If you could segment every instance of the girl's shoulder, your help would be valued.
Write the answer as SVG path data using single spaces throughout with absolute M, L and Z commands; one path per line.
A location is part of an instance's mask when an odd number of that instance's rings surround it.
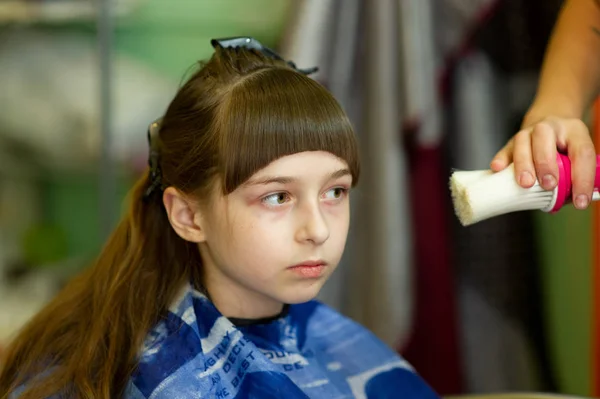
M 323 364 L 330 373 L 346 380 L 355 395 L 366 395 L 366 397 L 384 397 L 391 392 L 402 392 L 402 398 L 436 399 L 438 396 L 399 353 L 386 344 L 365 327 L 334 309 L 316 300 L 308 303 L 292 306 L 290 310 L 291 324 L 297 326 L 304 325 L 306 330 L 298 329 L 297 337 L 305 336 L 304 348 L 315 351 L 314 355 L 319 364 Z

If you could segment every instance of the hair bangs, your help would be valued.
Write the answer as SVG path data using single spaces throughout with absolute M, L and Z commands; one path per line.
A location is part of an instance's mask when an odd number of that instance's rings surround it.
M 225 193 L 230 193 L 247 180 L 255 173 L 272 162 L 284 156 L 307 151 L 326 151 L 347 162 L 353 178 L 353 185 L 358 181 L 360 165 L 357 142 L 352 126 L 347 116 L 333 96 L 321 85 L 312 79 L 286 68 L 265 68 L 239 82 L 230 92 L 223 111 L 220 127 L 224 129 L 221 139 L 220 152 L 220 165 Z

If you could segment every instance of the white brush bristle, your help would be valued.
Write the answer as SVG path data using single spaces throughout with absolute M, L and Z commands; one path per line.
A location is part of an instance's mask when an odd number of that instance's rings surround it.
M 470 171 L 457 171 L 452 174 L 450 181 L 451 192 L 456 215 L 463 226 L 467 226 L 492 217 L 508 213 L 526 210 L 546 210 L 553 202 L 554 192 L 545 190 L 537 182 L 530 188 L 526 189 L 519 186 L 514 177 L 514 167 L 512 163 L 507 169 L 497 173 L 488 170 Z

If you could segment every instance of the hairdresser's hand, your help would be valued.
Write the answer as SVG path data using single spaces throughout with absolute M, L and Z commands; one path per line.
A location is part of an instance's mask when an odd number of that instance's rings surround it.
M 536 178 L 544 189 L 551 190 L 556 186 L 558 177 L 558 168 L 556 160 L 557 149 L 564 153 L 568 154 L 572 164 L 573 202 L 576 208 L 585 209 L 589 205 L 593 190 L 596 165 L 596 158 L 595 149 L 587 127 L 583 121 L 576 119 L 553 117 L 547 117 L 529 124 L 527 118 L 524 120 L 523 129 L 517 133 L 493 159 L 490 166 L 493 171 L 500 171 L 507 167 L 510 163 L 514 161 L 515 175 L 518 183 L 525 188 L 531 187 L 534 183 Z

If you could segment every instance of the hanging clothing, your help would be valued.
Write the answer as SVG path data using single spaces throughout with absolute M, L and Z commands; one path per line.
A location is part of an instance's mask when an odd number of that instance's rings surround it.
M 363 327 L 317 301 L 296 305 L 286 306 L 281 314 L 272 318 L 252 321 L 225 318 L 203 294 L 187 285 L 167 315 L 148 335 L 142 351 L 139 366 L 130 379 L 125 397 L 129 399 L 154 398 L 284 398 L 288 399 L 301 398 L 406 398 L 433 399 L 439 396 L 419 377 L 408 363 Z
M 444 52 L 439 50 L 436 41 L 436 36 L 439 29 L 435 16 L 440 3 L 433 0 L 404 0 L 399 3 L 401 50 L 401 85 L 403 124 L 401 131 L 408 162 L 409 177 L 405 195 L 410 201 L 413 250 L 412 278 L 414 301 L 410 333 L 397 347 L 406 360 L 413 364 L 427 382 L 443 397 L 465 393 L 464 383 L 463 360 L 460 345 L 460 326 L 456 296 L 454 267 L 452 260 L 450 230 L 447 215 L 448 188 L 445 171 L 443 146 L 445 118 L 440 88 L 437 79 Z M 484 0 L 461 2 L 462 9 L 472 10 Z M 442 26 L 453 25 L 452 32 L 462 31 L 457 20 L 454 24 L 446 23 L 447 16 L 441 20 Z

